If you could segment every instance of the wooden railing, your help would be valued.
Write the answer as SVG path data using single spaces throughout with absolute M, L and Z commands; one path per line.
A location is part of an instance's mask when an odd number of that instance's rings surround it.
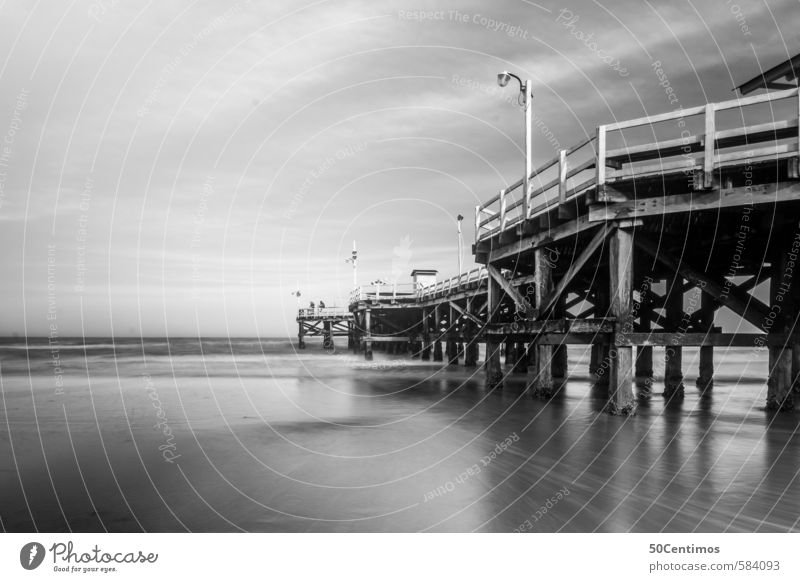
M 351 304 L 361 301 L 380 302 L 395 302 L 399 300 L 414 299 L 417 295 L 417 288 L 412 284 L 380 283 L 375 283 L 367 285 L 359 286 L 351 292 L 350 299 Z
M 476 242 L 490 238 L 526 220 L 551 211 L 558 206 L 569 206 L 570 202 L 590 191 L 597 192 L 597 201 L 604 202 L 605 187 L 631 180 L 681 172 L 692 175 L 695 190 L 715 187 L 715 173 L 724 167 L 795 157 L 800 153 L 800 129 L 797 122 L 800 109 L 800 92 L 795 88 L 663 113 L 599 126 L 594 137 L 560 152 L 558 156 L 539 167 L 531 175 L 531 190 L 526 198 L 520 190 L 522 180 L 518 181 L 475 209 L 475 232 Z M 722 130 L 718 113 L 739 109 L 741 122 Z M 654 137 L 650 142 L 635 144 L 622 133 L 643 129 Z M 681 135 L 677 138 L 659 139 L 657 135 L 665 122 L 672 122 L 671 130 Z M 752 106 L 768 105 L 769 109 L 761 114 L 762 119 L 751 122 L 744 121 L 753 114 Z M 593 152 L 591 158 L 583 159 L 580 155 L 591 143 Z M 622 146 L 608 149 L 610 137 L 622 141 Z M 691 126 L 699 120 L 699 131 L 692 131 Z M 543 178 L 548 172 L 554 175 L 542 183 Z M 751 146 L 765 142 L 773 143 L 755 148 Z M 591 176 L 584 180 L 589 170 L 594 170 Z
M 593 144 L 595 138 L 587 138 L 571 147 L 560 151 L 558 155 L 535 169 L 530 176 L 529 185 L 529 192 L 527 196 L 522 192 L 522 180 L 519 180 L 482 205 L 476 206 L 475 215 L 476 242 L 505 231 L 524 220 L 536 217 L 558 205 L 566 205 L 595 184 L 592 172 L 595 162 L 594 151 L 588 147 Z
M 431 299 L 440 294 L 448 294 L 481 285 L 488 278 L 488 273 L 485 267 L 478 267 L 467 272 L 428 286 L 420 288 L 418 292 L 418 299 L 421 300 Z
M 347 318 L 351 315 L 348 309 L 340 307 L 327 307 L 321 308 L 317 307 L 313 308 L 300 308 L 298 311 L 298 318 L 309 318 L 332 317 L 338 317 Z

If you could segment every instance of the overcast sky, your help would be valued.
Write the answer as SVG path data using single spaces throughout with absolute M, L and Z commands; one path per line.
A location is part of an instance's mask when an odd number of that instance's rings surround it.
M 352 284 L 352 269 L 345 262 L 355 238 L 359 249 L 359 281 L 396 277 L 405 283 L 410 268 L 436 268 L 446 277 L 457 270 L 456 214 L 465 214 L 466 266 L 471 266 L 474 206 L 522 176 L 523 115 L 513 102 L 514 89 L 495 87 L 496 73 L 505 68 L 533 79 L 538 128 L 534 133 L 534 156 L 541 161 L 593 131 L 596 124 L 730 98 L 734 85 L 800 51 L 797 1 L 620 1 L 559 3 L 520 0 L 380 2 L 371 1 L 165 2 L 3 1 L 0 13 L 0 236 L 3 242 L 0 314 L 0 334 L 45 335 L 52 324 L 60 335 L 295 335 L 296 285 L 307 300 L 344 303 Z M 671 102 L 652 64 L 659 60 L 676 97 Z

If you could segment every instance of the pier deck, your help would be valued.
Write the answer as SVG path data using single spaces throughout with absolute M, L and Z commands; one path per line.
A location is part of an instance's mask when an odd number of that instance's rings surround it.
M 713 387 L 714 347 L 737 346 L 769 351 L 768 409 L 790 410 L 800 386 L 800 335 L 797 331 L 800 268 L 800 166 L 798 162 L 800 95 L 791 89 L 598 126 L 594 135 L 563 151 L 531 173 L 529 192 L 522 192 L 522 179 L 475 208 L 475 240 L 472 250 L 479 268 L 450 279 L 398 295 L 396 291 L 356 289 L 348 307 L 354 319 L 350 344 L 371 359 L 373 342 L 403 342 L 414 356 L 442 361 L 441 341 L 446 343 L 449 364 L 477 365 L 479 341 L 486 344 L 485 369 L 488 388 L 502 383 L 501 345 L 514 372 L 528 373 L 531 394 L 544 398 L 551 396 L 566 370 L 566 351 L 569 344 L 592 344 L 592 370 L 597 381 L 609 383 L 609 412 L 627 414 L 635 412 L 634 377 L 649 378 L 653 373 L 653 346 L 666 346 L 664 397 L 683 398 L 682 347 L 700 346 L 699 390 Z M 719 319 L 740 322 L 724 332 Z

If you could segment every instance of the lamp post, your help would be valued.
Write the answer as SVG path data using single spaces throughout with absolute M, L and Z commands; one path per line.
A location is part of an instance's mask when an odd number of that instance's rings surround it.
M 357 257 L 356 242 L 354 239 L 353 244 L 353 248 L 351 258 L 345 259 L 345 263 L 346 262 L 352 263 L 353 269 L 353 289 L 356 289 L 358 287 L 357 282 Z
M 500 87 L 506 87 L 512 76 L 519 83 L 522 100 L 521 104 L 525 113 L 525 173 L 523 179 L 523 199 L 524 219 L 528 219 L 530 215 L 530 177 L 532 170 L 532 137 L 531 133 L 532 111 L 532 83 L 530 79 L 523 82 L 521 78 L 514 74 L 507 71 L 503 71 L 497 75 L 497 82 Z
M 459 285 L 461 284 L 462 266 L 463 245 L 461 225 L 464 218 L 460 213 L 457 216 L 458 240 L 458 271 Z

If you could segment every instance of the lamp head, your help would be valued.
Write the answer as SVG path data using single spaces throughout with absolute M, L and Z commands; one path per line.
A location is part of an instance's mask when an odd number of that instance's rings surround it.
M 499 73 L 497 77 L 497 82 L 500 87 L 506 87 L 511 77 L 510 73 L 508 71 L 504 71 Z

